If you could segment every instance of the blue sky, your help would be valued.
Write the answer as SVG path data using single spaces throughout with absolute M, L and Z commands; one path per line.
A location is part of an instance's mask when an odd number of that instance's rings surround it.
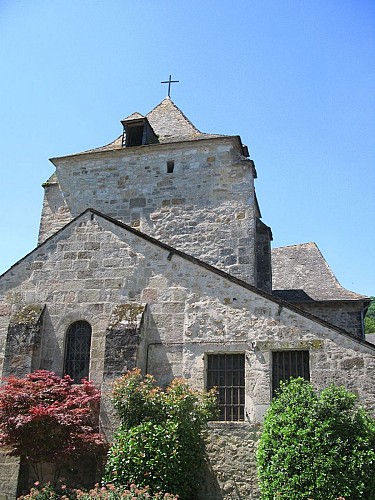
M 172 87 L 172 99 L 202 132 L 238 134 L 248 146 L 258 172 L 256 188 L 264 222 L 272 227 L 275 247 L 311 241 L 315 241 L 342 285 L 359 293 L 375 295 L 375 3 L 371 0 L 219 0 L 156 0 L 0 0 L 0 149 L 0 274 L 36 246 L 43 192 L 41 185 L 55 170 L 47 158 L 65 155 L 106 144 L 121 134 L 120 120 L 134 111 L 146 113 L 165 97 L 167 88 L 159 83 L 170 75 L 181 82 Z

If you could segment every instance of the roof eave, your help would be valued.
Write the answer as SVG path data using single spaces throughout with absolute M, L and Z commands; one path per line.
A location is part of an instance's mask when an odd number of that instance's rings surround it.
M 101 150 L 90 150 L 63 156 L 59 157 L 55 157 L 49 158 L 49 161 L 56 166 L 57 161 L 66 159 L 71 158 L 91 156 L 92 155 L 112 153 L 122 151 L 137 151 L 142 148 L 163 147 L 167 147 L 171 144 L 179 144 L 177 143 L 186 144 L 196 144 L 202 141 L 210 141 L 229 140 L 233 140 L 237 142 L 240 150 L 242 147 L 241 139 L 239 135 L 224 135 L 217 137 L 202 137 L 198 139 L 180 140 L 156 143 L 152 144 L 148 144 L 137 146 L 133 146 L 130 148 L 125 147 Z

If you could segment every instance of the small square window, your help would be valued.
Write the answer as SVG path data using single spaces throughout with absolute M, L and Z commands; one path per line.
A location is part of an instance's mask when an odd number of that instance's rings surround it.
M 292 377 L 296 378 L 301 377 L 308 381 L 310 380 L 309 357 L 309 351 L 305 350 L 290 350 L 288 351 L 276 351 L 272 352 L 272 397 L 275 397 L 281 381 L 288 381 Z
M 126 136 L 126 146 L 129 147 L 138 146 L 142 145 L 143 139 L 144 127 L 142 123 L 141 125 L 133 126 L 128 126 Z
M 174 162 L 172 159 L 171 161 L 167 161 L 167 173 L 173 173 L 174 169 Z
M 207 357 L 207 390 L 216 387 L 218 392 L 218 407 L 219 413 L 218 420 L 227 421 L 243 421 L 245 410 L 245 358 L 244 354 L 209 354 Z

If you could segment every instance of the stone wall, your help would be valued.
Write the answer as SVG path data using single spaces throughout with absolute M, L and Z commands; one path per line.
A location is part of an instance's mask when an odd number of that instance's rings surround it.
M 271 254 L 271 244 L 272 236 L 271 229 L 267 226 L 258 218 L 256 220 L 256 287 L 272 294 L 272 277 Z
M 0 453 L 0 500 L 15 500 L 17 493 L 17 489 L 19 472 L 19 468 L 20 460 L 16 457 L 10 457 L 1 452 Z
M 32 304 L 27 304 L 16 311 L 10 319 L 4 352 L 3 376 L 11 376 L 22 377 L 33 371 L 40 364 L 40 351 L 41 335 L 43 306 Z
M 27 256 L 1 277 L 0 284 L 0 341 L 3 346 L 8 333 L 9 319 L 29 305 L 38 304 L 45 307 L 41 331 L 40 352 L 33 362 L 33 367 L 47 369 L 62 375 L 66 331 L 73 321 L 87 320 L 92 328 L 90 378 L 105 389 L 104 378 L 135 362 L 145 370 L 155 375 L 159 383 L 166 384 L 175 376 L 185 377 L 194 388 L 205 388 L 206 355 L 214 353 L 245 353 L 246 424 L 212 427 L 210 448 L 212 477 L 222 498 L 242 498 L 234 495 L 255 495 L 254 453 L 256 426 L 261 420 L 271 398 L 272 351 L 302 349 L 309 351 L 311 380 L 316 387 L 323 387 L 331 383 L 342 384 L 359 395 L 360 399 L 371 411 L 375 412 L 375 347 L 353 338 L 338 329 L 280 302 L 273 297 L 189 257 L 174 251 L 95 213 L 87 212 Z M 114 314 L 116 306 L 130 304 L 137 313 L 130 315 L 134 323 L 130 325 L 128 317 Z M 116 345 L 116 328 L 125 329 L 127 342 Z M 102 419 L 110 418 L 110 408 L 102 407 Z M 118 354 L 129 358 L 119 362 Z M 103 428 L 110 429 L 110 421 L 104 423 Z
M 364 338 L 363 323 L 363 310 L 364 308 L 363 301 L 359 300 L 350 302 L 344 302 L 337 300 L 338 301 L 324 302 L 308 302 L 296 304 L 297 306 L 306 311 L 317 316 L 322 319 L 347 331 L 359 338 Z
M 104 356 L 104 374 L 103 379 L 112 381 L 116 378 L 120 377 L 127 371 L 139 367 L 137 360 L 140 356 L 137 356 L 140 345 L 141 324 L 146 306 L 132 302 L 115 306 L 112 313 L 106 333 L 105 349 Z
M 45 196 L 40 229 L 39 242 L 43 241 L 63 226 L 69 217 L 73 218 L 90 207 L 138 229 L 247 281 L 255 284 L 255 270 L 254 163 L 242 156 L 242 147 L 237 136 L 172 144 L 133 147 L 120 150 L 83 154 L 55 159 L 56 173 L 45 186 Z M 167 162 L 174 162 L 173 173 L 167 172 Z
M 256 449 L 262 426 L 245 423 L 212 422 L 209 426 L 207 438 L 207 451 L 208 461 L 204 484 L 200 496 L 200 500 L 219 500 L 223 499 L 254 500 L 259 498 L 259 492 L 257 483 L 256 454 Z
M 369 346 L 306 316 L 272 298 L 236 281 L 236 279 L 211 270 L 124 229 L 99 216 L 87 213 L 5 274 L 0 283 L 2 295 L 0 310 L 13 314 L 25 304 L 45 304 L 40 366 L 58 373 L 62 371 L 65 335 L 70 323 L 79 320 L 87 320 L 93 326 L 90 373 L 97 384 L 102 382 L 107 331 L 114 305 L 128 303 L 148 304 L 148 312 L 144 320 L 144 344 L 143 363 L 146 369 L 157 374 L 162 383 L 166 383 L 174 376 L 185 376 L 197 387 L 204 387 L 205 354 L 226 351 L 247 353 L 249 415 L 253 420 L 270 401 L 270 351 L 284 349 L 309 349 L 311 380 L 321 381 L 324 372 L 324 381 L 344 380 L 345 384 L 357 389 L 363 399 L 374 405 L 374 389 L 370 387 L 373 376 L 371 372 L 373 352 Z M 3 339 L 7 334 L 7 325 L 2 330 Z

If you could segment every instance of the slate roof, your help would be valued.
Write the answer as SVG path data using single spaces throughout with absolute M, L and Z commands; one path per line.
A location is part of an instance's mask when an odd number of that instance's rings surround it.
M 174 103 L 168 96 L 165 99 L 146 115 L 147 118 L 151 126 L 159 138 L 159 143 L 194 140 L 210 137 L 221 137 L 218 135 L 201 133 L 195 126 Z
M 346 289 L 342 287 L 334 275 L 317 246 L 314 242 L 300 244 L 272 249 L 272 270 L 273 294 L 283 300 L 295 302 L 320 301 L 355 300 L 359 300 L 366 299 L 366 297 Z
M 123 121 L 131 120 L 136 119 L 144 118 L 144 116 L 138 112 L 135 112 L 133 113 L 122 120 Z
M 214 138 L 225 137 L 225 135 L 204 133 L 199 131 L 195 126 L 184 114 L 168 96 L 149 112 L 146 116 L 151 126 L 158 138 L 160 144 L 167 143 L 180 142 Z M 108 151 L 122 149 L 122 135 L 110 143 L 104 146 L 84 151 L 76 154 L 85 154 L 95 152 Z M 121 121 L 143 118 L 144 116 L 136 111 Z

